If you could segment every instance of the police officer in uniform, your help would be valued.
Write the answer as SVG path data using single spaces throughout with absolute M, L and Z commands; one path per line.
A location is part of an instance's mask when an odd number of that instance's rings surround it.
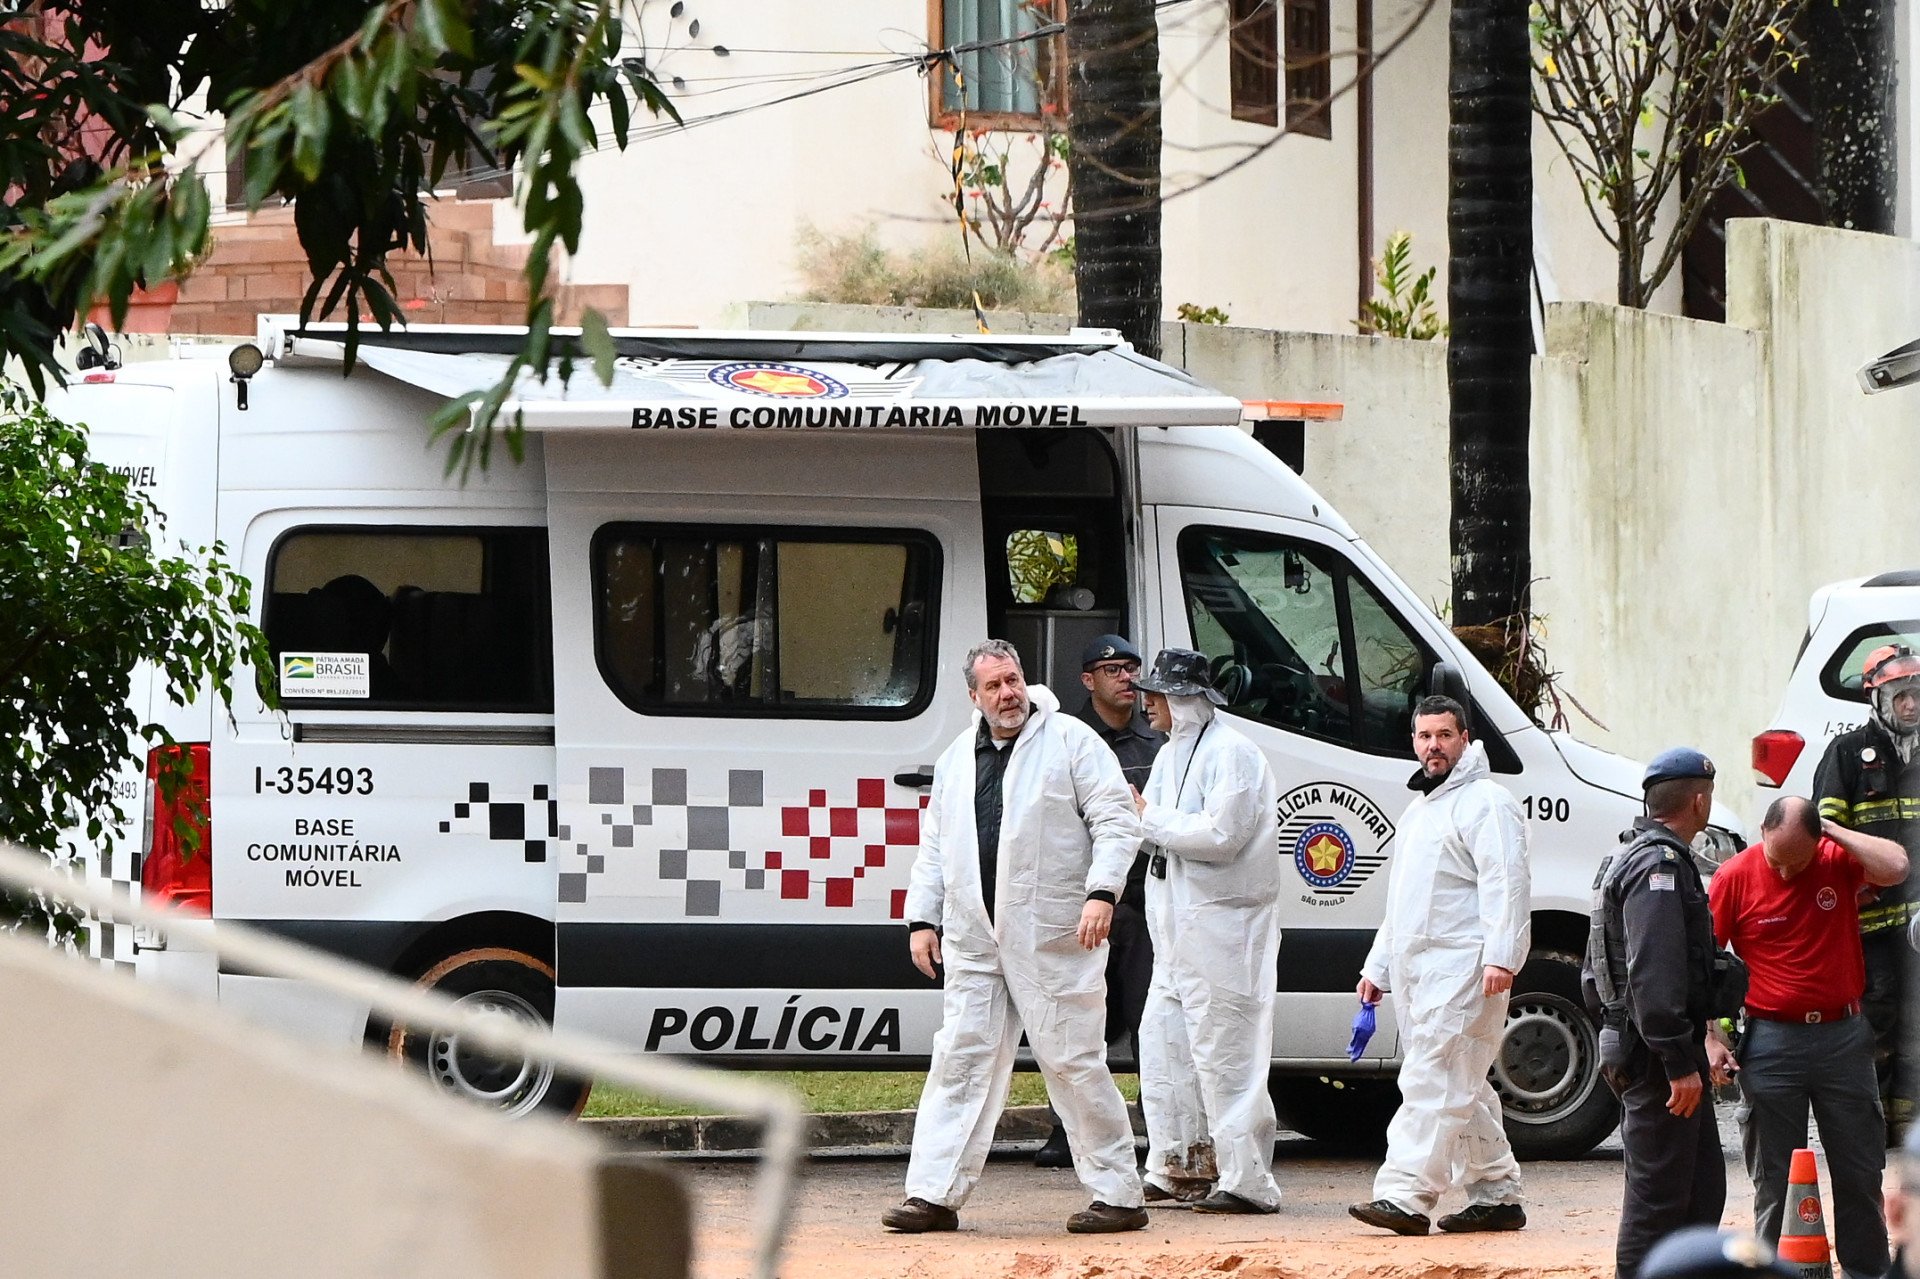
M 1714 765 L 1697 750 L 1679 747 L 1656 756 L 1642 778 L 1648 814 L 1636 820 L 1619 852 L 1602 864 L 1596 883 L 1594 917 L 1583 981 L 1603 1026 L 1600 1045 L 1603 1072 L 1622 1103 L 1626 1177 L 1616 1249 L 1618 1279 L 1637 1279 L 1648 1250 L 1665 1235 L 1690 1224 L 1717 1225 L 1726 1199 L 1724 1160 L 1708 1080 L 1721 1084 L 1731 1077 L 1731 1050 L 1718 1038 L 1708 1041 L 1715 945 L 1707 891 L 1692 856 L 1691 841 L 1708 825 L 1713 789 Z
M 1821 817 L 1850 829 L 1900 842 L 1915 865 L 1920 865 L 1920 656 L 1904 644 L 1877 647 L 1864 661 L 1863 684 L 1872 708 L 1868 722 L 1833 739 L 1817 770 L 1812 792 Z M 1915 1097 L 1899 1027 L 1909 954 L 1905 938 L 1917 882 L 1912 876 L 1905 884 L 1879 889 L 1859 910 L 1867 988 L 1861 1002 L 1875 1035 L 1877 1073 L 1892 1144 L 1911 1117 Z
M 1142 655 L 1127 639 L 1114 633 L 1096 636 L 1082 651 L 1082 681 L 1089 698 L 1077 715 L 1114 751 L 1130 786 L 1138 793 L 1147 785 L 1154 760 L 1168 736 L 1149 725 L 1134 683 L 1142 668 Z M 1145 912 L 1145 882 L 1149 858 L 1144 850 L 1136 856 L 1124 890 L 1114 907 L 1107 970 L 1107 1038 L 1110 1045 L 1128 1035 L 1134 1042 L 1134 1059 L 1138 1061 L 1138 1034 L 1153 969 L 1153 953 Z M 1033 1157 L 1036 1167 L 1065 1169 L 1073 1166 L 1072 1150 L 1056 1116 L 1050 1136 Z

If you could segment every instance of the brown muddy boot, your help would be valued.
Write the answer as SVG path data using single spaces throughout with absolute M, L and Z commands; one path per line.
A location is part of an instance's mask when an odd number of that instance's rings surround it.
M 1148 1215 L 1144 1207 L 1126 1208 L 1112 1206 L 1096 1200 L 1086 1209 L 1076 1213 L 1067 1219 L 1066 1228 L 1069 1233 L 1118 1233 L 1142 1229 L 1148 1224 Z
M 886 1211 L 882 1217 L 882 1225 L 890 1230 L 903 1233 L 925 1233 L 957 1230 L 957 1213 L 952 1209 L 934 1204 L 917 1197 L 910 1197 L 901 1204 Z

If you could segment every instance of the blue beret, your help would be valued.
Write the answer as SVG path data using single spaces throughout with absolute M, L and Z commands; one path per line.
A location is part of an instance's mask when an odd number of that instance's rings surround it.
M 1648 764 L 1642 780 L 1643 791 L 1660 782 L 1679 779 L 1713 779 L 1716 774 L 1715 766 L 1704 753 L 1689 747 L 1675 747 L 1662 752 Z

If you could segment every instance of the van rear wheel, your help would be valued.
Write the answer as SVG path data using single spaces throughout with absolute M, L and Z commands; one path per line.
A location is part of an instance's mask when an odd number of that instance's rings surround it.
M 1599 1076 L 1598 1029 L 1583 1008 L 1579 987 L 1580 959 L 1570 953 L 1535 949 L 1515 979 L 1502 1040 L 1490 1077 L 1503 1106 L 1505 1129 L 1516 1157 L 1529 1160 L 1574 1158 L 1585 1154 L 1615 1129 L 1620 1113 L 1617 1101 Z
M 414 1064 L 446 1092 L 517 1117 L 538 1111 L 570 1117 L 583 1110 L 592 1083 L 557 1072 L 551 1062 L 530 1058 L 501 1058 L 464 1043 L 457 1033 L 400 1025 L 391 1028 L 387 1040 L 388 1056 Z M 547 964 L 521 951 L 489 947 L 462 951 L 439 961 L 418 978 L 417 984 L 452 998 L 465 1008 L 499 1012 L 537 1031 L 551 1026 L 554 1004 L 554 973 Z

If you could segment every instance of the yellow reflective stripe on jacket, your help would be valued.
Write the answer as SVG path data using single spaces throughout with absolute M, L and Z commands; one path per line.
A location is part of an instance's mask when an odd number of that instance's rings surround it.
M 1920 821 L 1920 797 L 1901 796 L 1875 800 L 1865 800 L 1852 804 L 1843 799 L 1832 797 L 1821 800 L 1819 804 L 1819 816 L 1855 828 L 1879 822 Z
M 1911 904 L 1907 902 L 1878 903 L 1862 908 L 1859 913 L 1860 929 L 1863 935 L 1894 928 L 1904 928 L 1908 923 L 1911 913 Z

